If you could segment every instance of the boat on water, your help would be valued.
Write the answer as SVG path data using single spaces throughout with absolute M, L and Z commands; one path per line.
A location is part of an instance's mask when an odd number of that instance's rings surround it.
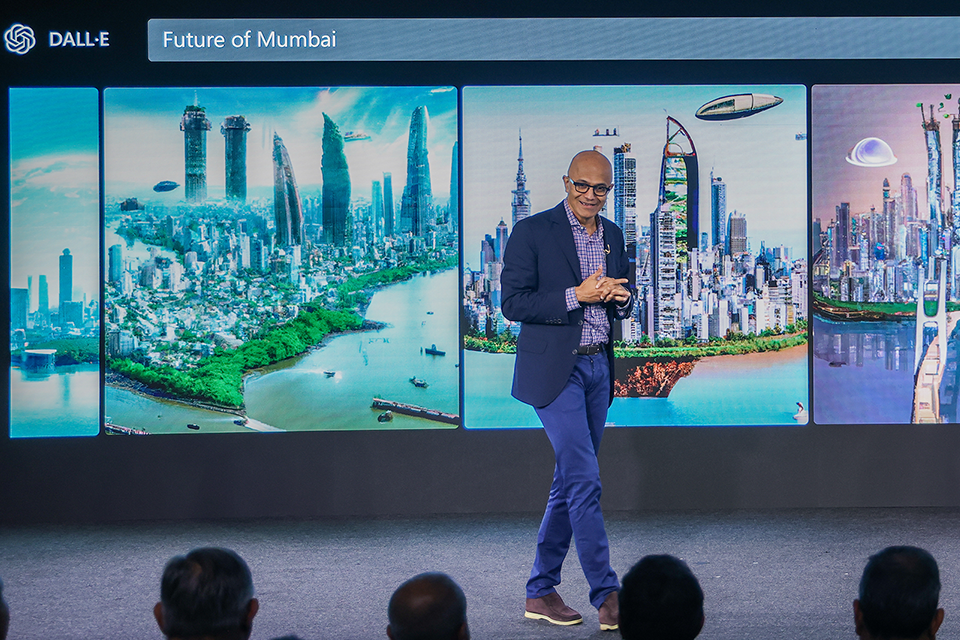
M 193 430 L 200 430 L 200 426 L 196 424 L 192 423 L 188 423 L 186 428 Z
M 337 372 L 335 371 L 326 370 L 322 372 L 326 377 L 330 378 L 335 376 Z
M 379 423 L 384 423 L 392 421 L 393 417 L 393 411 L 388 410 L 378 415 L 377 419 Z
M 427 388 L 428 384 L 426 381 L 419 379 L 414 376 L 408 380 L 416 387 L 421 388 Z
M 445 356 L 445 351 L 438 350 L 435 343 L 428 348 L 424 348 L 424 352 L 428 355 L 439 356 Z

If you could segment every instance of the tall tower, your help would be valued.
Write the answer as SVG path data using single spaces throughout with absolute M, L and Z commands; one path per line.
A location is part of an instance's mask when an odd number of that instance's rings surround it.
M 712 236 L 711 240 L 714 246 L 725 246 L 726 222 L 726 188 L 727 186 L 719 176 L 715 176 L 711 170 L 711 226 Z
M 614 190 L 613 194 L 614 220 L 618 227 L 623 231 L 626 246 L 636 243 L 636 158 L 632 152 L 630 143 L 625 143 L 621 146 L 614 148 L 613 170 L 614 174 Z
M 912 179 L 909 173 L 903 173 L 901 179 L 901 188 L 900 192 L 903 211 L 902 215 L 904 223 L 912 221 L 917 219 L 918 212 L 916 191 L 912 184 Z
M 225 138 L 225 194 L 227 199 L 245 202 L 247 192 L 246 177 L 246 135 L 251 126 L 242 115 L 227 116 L 221 125 L 221 133 Z
M 386 171 L 383 175 L 384 222 L 384 233 L 385 237 L 392 237 L 395 232 L 394 200 L 392 188 L 392 174 Z
M 526 179 L 523 166 L 522 143 L 522 133 L 519 137 L 518 170 L 516 180 L 516 189 L 512 191 L 513 196 L 512 209 L 512 222 L 511 229 L 516 228 L 516 223 L 530 215 L 531 207 L 529 196 L 529 192 L 526 188 Z
M 496 228 L 496 232 L 494 250 L 494 261 L 503 263 L 503 254 L 508 241 L 509 233 L 506 223 L 501 219 Z
M 933 105 L 930 105 L 930 116 L 929 121 L 924 117 L 923 124 L 927 149 L 928 169 L 927 191 L 929 214 L 928 219 L 939 227 L 943 225 L 941 200 L 942 186 L 942 163 L 939 127 L 941 123 L 934 117 Z M 920 114 L 923 118 L 922 106 Z
M 747 221 L 745 215 L 734 210 L 730 215 L 728 221 L 728 234 L 730 251 L 730 255 L 742 254 L 747 252 Z
M 836 209 L 836 232 L 834 238 L 834 249 L 836 256 L 836 265 L 841 265 L 848 260 L 848 256 L 850 243 L 850 207 L 849 203 L 842 202 Z
M 897 229 L 896 200 L 891 195 L 889 180 L 885 178 L 883 182 L 883 241 L 886 258 L 891 259 L 896 257 L 896 237 Z
M 38 312 L 42 319 L 42 323 L 45 325 L 49 323 L 50 312 L 49 311 L 49 296 L 47 276 L 45 275 L 39 275 L 38 290 Z
M 960 185 L 960 116 L 954 116 L 952 119 L 952 151 L 953 171 L 952 212 L 952 219 L 951 223 L 954 229 L 960 228 L 960 194 L 958 188 Z
M 455 141 L 453 145 L 451 167 L 450 200 L 449 209 L 449 222 L 450 230 L 455 232 L 459 227 L 459 217 L 460 213 L 459 204 L 459 142 Z
M 71 255 L 70 250 L 65 248 L 62 254 L 59 258 L 59 285 L 58 312 L 62 315 L 64 308 L 64 303 L 72 301 L 73 273 L 73 256 Z
M 323 131 L 321 168 L 323 181 L 322 194 L 322 217 L 324 242 L 338 247 L 349 247 L 351 234 L 347 222 L 350 205 L 351 187 L 348 167 L 344 150 L 344 139 L 338 127 L 328 115 L 323 113 L 324 127 Z
M 277 247 L 287 247 L 302 244 L 304 222 L 303 217 L 302 204 L 291 161 L 286 148 L 281 138 L 274 132 L 273 144 L 274 188 L 274 206 Z
M 111 283 L 119 283 L 122 278 L 122 247 L 119 243 L 109 247 L 108 254 L 108 281 Z
M 407 180 L 402 196 L 400 217 L 402 232 L 410 231 L 415 237 L 425 234 L 432 207 L 432 195 L 427 146 L 427 111 L 425 106 L 419 106 L 412 112 L 408 142 L 407 165 Z
M 663 149 L 658 204 L 657 208 L 651 215 L 651 256 L 653 299 L 653 336 L 676 339 L 683 337 L 684 329 L 681 323 L 681 285 L 685 282 L 690 249 L 697 249 L 699 232 L 698 215 L 699 189 L 698 159 L 693 142 L 688 133 L 678 121 L 668 116 L 666 126 L 666 142 Z
M 374 229 L 374 236 L 378 239 L 383 237 L 384 233 L 384 207 L 383 194 L 381 182 L 376 180 L 372 182 L 371 194 L 372 208 L 371 212 Z
M 206 176 L 206 132 L 211 129 L 211 123 L 206 117 L 204 108 L 197 105 L 187 105 L 180 122 L 180 128 L 184 133 L 185 181 L 185 197 L 188 202 L 196 203 L 203 202 L 207 197 Z

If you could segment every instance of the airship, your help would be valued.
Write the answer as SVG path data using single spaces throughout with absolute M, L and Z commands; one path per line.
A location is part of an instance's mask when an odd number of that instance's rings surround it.
M 782 98 L 767 94 L 748 93 L 724 96 L 711 101 L 701 106 L 695 114 L 697 118 L 710 121 L 730 120 L 750 116 L 778 105 L 783 102 Z
M 175 189 L 181 185 L 173 181 L 162 181 L 153 186 L 153 190 L 156 192 L 166 192 L 171 191 Z

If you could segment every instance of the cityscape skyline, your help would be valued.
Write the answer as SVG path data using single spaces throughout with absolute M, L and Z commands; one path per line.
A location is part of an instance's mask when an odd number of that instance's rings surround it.
M 435 156 L 447 158 L 456 139 L 457 101 L 454 87 L 268 88 L 108 88 L 104 90 L 105 117 L 104 152 L 108 193 L 128 192 L 173 203 L 185 198 L 178 188 L 168 193 L 155 193 L 151 187 L 165 179 L 184 185 L 184 137 L 174 122 L 171 128 L 169 112 L 183 113 L 185 105 L 200 104 L 213 128 L 207 134 L 206 172 L 207 200 L 222 200 L 226 197 L 225 136 L 218 133 L 222 123 L 232 116 L 242 115 L 249 130 L 246 134 L 247 200 L 273 197 L 273 134 L 281 136 L 295 169 L 301 193 L 320 191 L 324 113 L 335 122 L 342 134 L 357 133 L 344 147 L 353 193 L 370 195 L 373 180 L 382 180 L 383 172 L 405 176 L 410 115 L 414 105 L 427 105 L 431 120 L 430 150 Z M 442 168 L 432 178 L 437 185 L 450 184 Z M 151 164 L 145 168 L 142 158 L 142 148 L 151 148 Z M 437 197 L 446 198 L 445 188 Z
M 45 276 L 51 311 L 60 299 L 60 259 L 65 248 L 71 248 L 72 257 L 70 297 L 74 301 L 99 299 L 99 229 L 100 225 L 99 186 L 99 97 L 96 88 L 10 88 L 10 287 L 28 289 L 28 279 L 32 278 L 30 312 L 37 311 L 39 303 L 39 275 Z
M 465 266 L 475 269 L 481 240 L 503 219 L 511 226 L 511 191 L 516 190 L 518 135 L 522 131 L 525 175 L 531 214 L 551 208 L 565 197 L 562 180 L 571 157 L 580 150 L 601 146 L 604 154 L 613 162 L 614 148 L 628 142 L 636 159 L 636 208 L 638 225 L 648 226 L 647 216 L 657 207 L 659 178 L 664 140 L 664 115 L 678 119 L 696 141 L 700 167 L 700 231 L 710 230 L 710 170 L 730 185 L 726 195 L 728 213 L 737 210 L 751 218 L 751 236 L 765 241 L 767 246 L 790 245 L 796 258 L 806 257 L 807 237 L 806 182 L 806 143 L 795 136 L 806 131 L 806 89 L 802 86 L 757 86 L 643 87 L 467 87 L 463 88 L 464 208 L 463 241 Z M 785 99 L 782 104 L 763 113 L 736 121 L 717 123 L 697 120 L 693 114 L 703 103 L 723 95 L 750 92 L 774 93 Z M 613 220 L 612 201 L 604 215 Z M 609 130 L 618 134 L 594 136 Z
M 910 174 L 918 199 L 918 211 L 927 213 L 927 148 L 923 127 L 923 117 L 929 118 L 929 105 L 933 104 L 935 118 L 940 121 L 940 141 L 943 152 L 942 183 L 945 188 L 953 184 L 953 164 L 950 157 L 951 141 L 951 121 L 943 116 L 957 114 L 960 85 L 814 85 L 811 95 L 811 124 L 818 134 L 811 139 L 813 197 L 812 220 L 820 218 L 824 226 L 836 217 L 836 206 L 843 202 L 849 203 L 851 214 L 867 213 L 873 205 L 878 211 L 883 208 L 882 181 L 888 179 L 894 191 L 899 191 L 903 173 Z M 898 161 L 888 166 L 857 166 L 845 160 L 848 153 L 859 141 L 870 137 L 879 138 L 889 145 Z M 871 104 L 871 109 L 859 109 L 862 104 Z M 922 102 L 924 115 L 917 106 Z

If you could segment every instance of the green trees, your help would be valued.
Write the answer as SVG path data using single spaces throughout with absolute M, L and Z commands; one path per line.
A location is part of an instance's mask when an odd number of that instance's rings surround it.
M 269 365 L 302 353 L 331 333 L 359 329 L 363 319 L 351 313 L 321 309 L 308 306 L 297 317 L 283 325 L 276 325 L 234 350 L 217 348 L 213 354 L 201 360 L 196 368 L 184 371 L 168 366 L 152 367 L 127 359 L 113 359 L 108 363 L 112 370 L 172 397 L 199 401 L 232 408 L 243 407 L 242 382 L 243 375 L 251 370 Z

